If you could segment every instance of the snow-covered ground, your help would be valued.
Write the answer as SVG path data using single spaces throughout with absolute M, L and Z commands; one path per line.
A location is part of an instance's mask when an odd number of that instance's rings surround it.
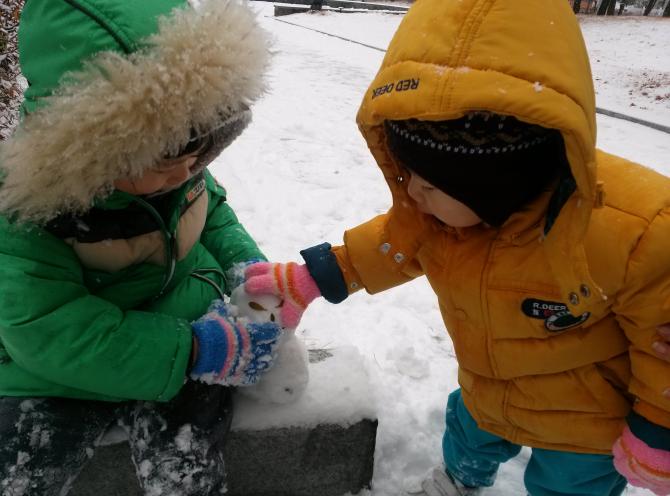
M 384 53 L 272 19 L 272 4 L 256 2 L 263 24 L 274 34 L 276 55 L 268 94 L 255 108 L 255 123 L 211 167 L 228 190 L 230 203 L 270 258 L 277 261 L 300 260 L 298 250 L 325 241 L 340 243 L 343 231 L 387 210 L 391 196 L 355 125 L 355 114 L 364 92 L 380 65 Z M 352 343 L 364 355 L 377 405 L 379 425 L 372 496 L 397 496 L 404 482 L 441 463 L 441 440 L 446 397 L 457 385 L 455 355 L 437 308 L 436 299 L 424 278 L 375 296 L 359 293 L 336 306 L 320 301 L 314 303 L 301 323 L 300 332 L 310 347 L 335 347 Z M 670 40 L 670 19 L 604 19 L 582 18 L 585 36 L 593 61 L 599 106 L 670 126 L 670 57 L 661 50 Z M 667 134 L 627 122 L 599 116 L 599 147 L 670 174 L 670 140 Z M 402 17 L 382 14 L 330 14 L 298 14 L 280 19 L 353 39 L 384 49 Z M 523 496 L 522 472 L 529 453 L 526 449 L 519 457 L 503 466 L 496 484 L 486 495 Z M 626 496 L 646 496 L 652 493 L 630 488 Z

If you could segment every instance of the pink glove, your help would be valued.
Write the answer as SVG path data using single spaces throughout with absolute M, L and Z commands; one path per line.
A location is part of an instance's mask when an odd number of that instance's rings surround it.
M 628 427 L 625 427 L 623 434 L 618 438 L 613 447 L 614 464 L 618 472 L 622 474 L 628 481 L 632 485 L 645 488 L 650 490 L 659 496 L 670 496 L 670 451 L 661 450 L 649 447 L 646 443 L 635 436 Z
M 245 290 L 250 295 L 275 295 L 282 300 L 280 315 L 282 326 L 289 328 L 296 328 L 306 308 L 313 300 L 321 295 L 319 288 L 307 269 L 306 265 L 302 265 L 292 262 L 285 264 L 264 262 L 260 262 L 249 266 L 245 272 Z

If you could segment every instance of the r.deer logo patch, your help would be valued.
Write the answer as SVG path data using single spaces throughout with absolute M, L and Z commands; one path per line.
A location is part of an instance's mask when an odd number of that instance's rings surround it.
M 522 310 L 524 314 L 532 318 L 544 320 L 545 328 L 551 332 L 559 332 L 580 325 L 590 317 L 590 312 L 586 312 L 579 316 L 572 315 L 569 311 L 567 305 L 559 302 L 555 302 L 536 299 L 525 299 L 522 303 Z
M 192 203 L 196 199 L 205 191 L 206 187 L 206 183 L 204 179 L 202 179 L 195 184 L 186 194 L 186 198 L 188 203 Z

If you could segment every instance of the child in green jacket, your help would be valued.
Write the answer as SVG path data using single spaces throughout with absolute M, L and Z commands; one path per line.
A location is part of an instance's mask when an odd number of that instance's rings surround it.
M 240 266 L 265 258 L 226 202 L 225 192 L 205 168 L 242 131 L 250 120 L 249 105 L 261 94 L 268 57 L 268 41 L 247 6 L 235 0 L 205 3 L 196 10 L 181 0 L 78 0 L 72 1 L 30 0 L 23 11 L 19 31 L 20 61 L 30 87 L 26 90 L 21 127 L 0 149 L 0 439 L 0 493 L 5 494 L 61 494 L 87 458 L 87 452 L 110 424 L 118 420 L 127 426 L 134 460 L 144 491 L 168 494 L 206 494 L 224 487 L 224 469 L 214 432 L 225 432 L 230 386 L 252 384 L 273 361 L 280 328 L 274 324 L 242 324 L 231 317 L 221 299 L 236 285 Z

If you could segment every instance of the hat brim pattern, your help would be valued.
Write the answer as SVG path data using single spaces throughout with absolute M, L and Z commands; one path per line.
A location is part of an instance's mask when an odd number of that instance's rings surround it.
M 65 212 L 83 212 L 111 191 L 115 180 L 121 177 L 139 177 L 163 157 L 176 152 L 188 141 L 192 130 L 203 133 L 235 115 L 243 112 L 265 91 L 264 75 L 269 62 L 269 36 L 258 24 L 255 16 L 246 3 L 239 0 L 214 0 L 204 3 L 197 9 L 179 9 L 159 21 L 159 31 L 146 40 L 146 48 L 129 55 L 103 51 L 87 62 L 80 73 L 73 74 L 39 110 L 27 116 L 19 129 L 0 149 L 2 184 L 0 188 L 0 211 L 19 220 L 43 223 Z
M 191 168 L 192 174 L 196 174 L 204 169 L 226 148 L 241 134 L 251 121 L 251 110 L 244 110 L 228 118 L 215 128 L 208 132 L 209 137 L 211 141 L 211 145 L 205 152 L 198 154 L 197 161 Z

